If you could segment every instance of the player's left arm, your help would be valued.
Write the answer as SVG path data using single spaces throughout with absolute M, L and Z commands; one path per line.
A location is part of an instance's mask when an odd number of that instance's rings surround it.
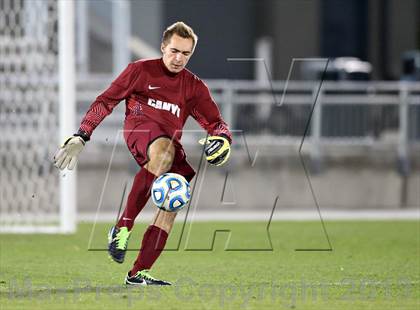
M 209 136 L 200 140 L 199 143 L 205 146 L 204 152 L 205 152 L 207 161 L 212 164 L 218 166 L 223 165 L 229 158 L 231 150 L 232 136 L 228 126 L 221 116 L 218 106 L 213 100 L 207 87 L 204 83 L 200 81 L 196 89 L 195 104 L 192 109 L 191 114 L 200 125 L 204 129 L 208 132 Z

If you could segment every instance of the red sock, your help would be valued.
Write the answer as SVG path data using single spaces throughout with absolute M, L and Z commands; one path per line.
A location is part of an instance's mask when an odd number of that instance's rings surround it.
M 131 275 L 135 275 L 138 271 L 145 270 L 143 269 L 149 270 L 160 255 L 166 243 L 168 233 L 160 228 L 151 224 L 146 231 L 143 237 L 141 248 L 138 256 L 130 273 Z
M 119 220 L 116 227 L 127 227 L 130 231 L 134 224 L 135 219 L 139 213 L 144 207 L 150 197 L 150 189 L 153 182 L 156 176 L 145 169 L 143 167 L 136 175 L 134 179 L 133 185 L 128 198 L 126 207 Z

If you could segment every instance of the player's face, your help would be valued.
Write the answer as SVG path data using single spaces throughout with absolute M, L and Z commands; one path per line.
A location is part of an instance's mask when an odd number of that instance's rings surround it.
M 170 72 L 177 73 L 181 71 L 185 67 L 193 52 L 193 40 L 190 38 L 183 38 L 174 33 L 169 41 L 166 45 L 162 44 L 161 46 L 161 50 L 163 54 L 163 61 L 165 65 Z

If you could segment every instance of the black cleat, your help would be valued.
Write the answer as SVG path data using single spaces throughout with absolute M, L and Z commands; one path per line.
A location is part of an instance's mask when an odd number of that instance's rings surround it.
M 160 280 L 154 278 L 149 274 L 147 270 L 137 271 L 136 275 L 132 276 L 130 275 L 130 271 L 127 275 L 125 279 L 125 283 L 126 285 L 135 286 L 145 286 L 154 285 L 161 286 L 172 285 L 171 283 L 166 281 Z
M 114 225 L 110 230 L 108 234 L 108 252 L 111 259 L 118 263 L 123 263 L 124 260 L 130 234 L 127 227 L 123 227 L 119 228 Z

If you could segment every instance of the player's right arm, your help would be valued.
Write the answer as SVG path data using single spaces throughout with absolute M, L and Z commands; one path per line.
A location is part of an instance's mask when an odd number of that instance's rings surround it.
M 86 142 L 90 140 L 90 137 L 95 128 L 99 125 L 106 116 L 110 114 L 116 105 L 121 101 L 128 98 L 132 93 L 140 71 L 139 69 L 140 65 L 139 63 L 130 63 L 127 67 L 111 84 L 103 93 L 99 95 L 91 105 L 81 122 L 78 132 L 66 140 L 54 156 L 54 165 L 62 170 L 68 167 L 69 171 L 75 167 L 79 153 L 81 152 Z

